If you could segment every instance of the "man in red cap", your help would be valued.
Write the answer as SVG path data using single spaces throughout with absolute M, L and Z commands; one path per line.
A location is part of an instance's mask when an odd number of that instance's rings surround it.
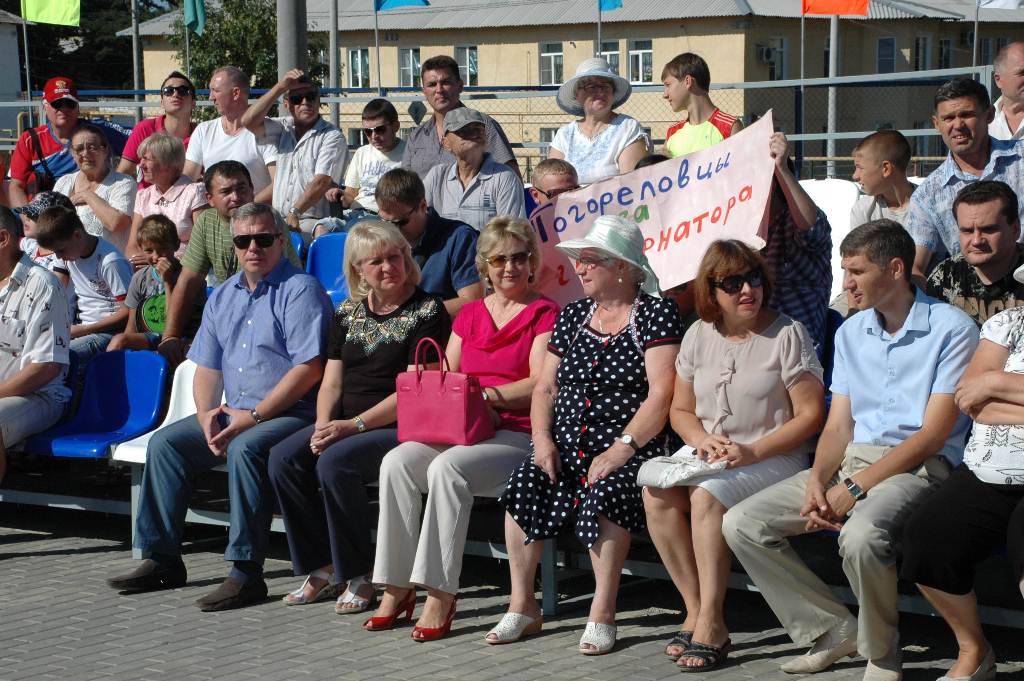
M 47 121 L 34 128 L 27 130 L 21 135 L 11 156 L 8 189 L 11 206 L 16 207 L 26 204 L 36 192 L 51 189 L 56 179 L 77 169 L 70 150 L 70 136 L 80 120 L 77 90 L 71 78 L 57 76 L 47 81 L 43 91 L 43 111 Z M 114 155 L 120 155 L 129 133 L 127 129 L 102 119 L 88 121 L 97 125 L 104 131 Z

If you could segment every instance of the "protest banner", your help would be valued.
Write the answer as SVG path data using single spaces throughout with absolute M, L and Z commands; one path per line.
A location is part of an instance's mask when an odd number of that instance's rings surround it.
M 739 239 L 757 249 L 763 248 L 767 224 L 766 209 L 771 192 L 774 163 L 767 150 L 773 130 L 771 110 L 751 126 L 707 149 L 595 183 L 581 189 L 558 195 L 555 202 L 535 209 L 529 217 L 538 239 L 544 265 L 536 283 L 539 290 L 562 305 L 584 295 L 574 270 L 576 265 L 554 246 L 559 242 L 584 236 L 597 216 L 616 213 L 636 222 L 645 236 L 645 252 L 663 290 L 691 281 L 708 246 L 717 239 Z

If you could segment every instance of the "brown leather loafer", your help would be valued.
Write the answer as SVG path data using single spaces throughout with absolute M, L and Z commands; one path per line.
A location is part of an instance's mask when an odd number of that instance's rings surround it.
M 114 589 L 127 592 L 137 592 L 164 589 L 177 588 L 185 585 L 187 578 L 186 568 L 181 564 L 170 567 L 163 566 L 151 559 L 145 559 L 131 572 L 107 579 L 107 584 Z
M 266 601 L 268 593 L 268 587 L 262 577 L 251 577 L 243 583 L 231 577 L 227 577 L 217 589 L 196 601 L 196 605 L 204 612 L 218 611 L 242 607 Z

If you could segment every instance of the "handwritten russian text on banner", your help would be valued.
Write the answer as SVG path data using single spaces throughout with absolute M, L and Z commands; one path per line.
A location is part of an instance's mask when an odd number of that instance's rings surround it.
M 606 214 L 618 214 L 636 221 L 645 237 L 645 251 L 663 290 L 691 281 L 708 246 L 717 239 L 739 239 L 758 249 L 764 246 L 765 210 L 770 195 L 774 164 L 768 152 L 769 140 L 773 132 L 771 111 L 749 127 L 707 149 L 593 184 L 583 189 L 559 195 L 554 203 L 535 209 L 530 218 L 536 232 L 545 266 L 537 285 L 543 292 L 562 304 L 582 297 L 582 289 L 574 272 L 574 264 L 554 246 L 561 241 L 583 237 L 597 217 Z

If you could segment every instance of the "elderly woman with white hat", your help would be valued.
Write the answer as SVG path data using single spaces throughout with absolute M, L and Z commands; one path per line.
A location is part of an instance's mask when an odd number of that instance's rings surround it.
M 556 102 L 562 110 L 581 118 L 560 128 L 551 143 L 549 157 L 567 160 L 577 169 L 580 183 L 588 184 L 633 170 L 640 159 L 650 152 L 650 140 L 637 119 L 613 111 L 630 97 L 631 87 L 627 80 L 614 72 L 603 58 L 595 57 L 582 61 L 575 74 L 561 86 L 556 96 Z
M 568 525 L 589 550 L 597 583 L 586 629 L 580 641 L 580 652 L 589 656 L 607 653 L 614 647 L 616 599 L 621 571 L 632 533 L 644 530 L 645 521 L 637 473 L 642 461 L 661 453 L 667 434 L 666 421 L 672 395 L 672 366 L 683 333 L 675 304 L 657 297 L 657 280 L 643 252 L 644 239 L 636 224 L 617 216 L 601 216 L 584 238 L 563 242 L 557 246 L 573 260 L 586 297 L 567 305 L 559 316 L 548 345 L 548 353 L 534 389 L 531 408 L 533 454 L 512 475 L 499 502 L 506 508 L 505 529 L 513 587 L 508 611 L 485 639 L 490 644 L 510 643 L 541 629 L 541 612 L 534 596 L 534 575 L 544 540 L 553 538 Z

